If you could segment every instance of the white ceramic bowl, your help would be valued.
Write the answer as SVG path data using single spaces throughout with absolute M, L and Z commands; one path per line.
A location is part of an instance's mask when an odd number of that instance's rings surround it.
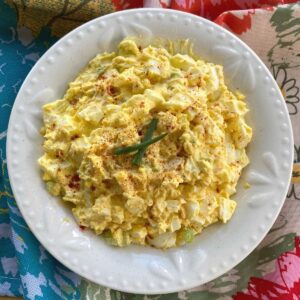
M 271 227 L 283 205 L 290 179 L 293 157 L 293 141 L 291 125 L 285 103 L 276 83 L 265 66 L 252 50 L 231 33 L 211 22 L 196 16 L 176 11 L 155 9 L 123 11 L 92 20 L 69 33 L 48 50 L 31 71 L 19 92 L 10 117 L 7 141 L 7 154 L 9 175 L 14 194 L 20 209 L 31 230 L 48 251 L 66 266 L 84 277 L 101 285 L 128 292 L 153 294 L 171 292 L 191 288 L 209 281 L 226 272 L 247 256 L 259 243 Z M 116 248 L 108 246 L 102 239 L 88 231 L 81 232 L 68 209 L 57 199 L 49 195 L 45 188 L 37 162 L 42 153 L 42 138 L 39 132 L 41 126 L 42 105 L 62 96 L 68 85 L 91 58 L 100 52 L 114 49 L 121 39 L 129 35 L 141 35 L 148 43 L 154 37 L 170 38 L 174 40 L 189 38 L 194 44 L 195 51 L 207 60 L 224 65 L 226 77 L 231 88 L 238 88 L 247 95 L 247 101 L 251 111 L 249 117 L 250 123 L 254 130 L 253 140 L 248 150 L 251 163 L 244 171 L 235 198 L 238 204 L 236 212 L 230 222 L 225 225 L 217 224 L 206 229 L 193 243 L 180 248 L 164 251 L 146 247 L 133 246 L 126 248 Z M 251 184 L 251 189 L 245 189 L 241 186 L 246 181 Z M 67 216 L 71 221 L 65 222 Z

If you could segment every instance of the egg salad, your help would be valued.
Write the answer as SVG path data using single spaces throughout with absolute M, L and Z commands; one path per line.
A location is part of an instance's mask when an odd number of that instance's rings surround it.
M 121 247 L 131 244 L 148 245 L 159 248 L 170 248 L 188 243 L 206 227 L 219 221 L 225 223 L 230 220 L 236 208 L 236 203 L 231 197 L 236 191 L 236 186 L 242 170 L 249 162 L 245 149 L 252 137 L 252 130 L 244 120 L 248 110 L 244 95 L 229 90 L 225 83 L 222 66 L 207 62 L 187 54 L 174 53 L 166 48 L 153 46 L 141 47 L 133 39 L 127 38 L 120 43 L 116 52 L 100 54 L 93 58 L 70 85 L 63 98 L 44 105 L 42 134 L 44 138 L 44 154 L 38 161 L 43 173 L 43 178 L 50 193 L 71 204 L 73 214 L 79 225 L 91 229 L 98 235 L 102 235 L 110 244 Z

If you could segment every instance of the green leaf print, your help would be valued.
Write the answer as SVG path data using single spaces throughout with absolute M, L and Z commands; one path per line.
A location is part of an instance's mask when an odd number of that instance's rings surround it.
M 299 16 L 296 16 L 295 9 L 300 4 L 291 5 L 280 7 L 278 7 L 271 18 L 271 24 L 274 28 L 276 32 L 276 37 L 277 41 L 275 45 L 271 48 L 267 55 L 268 59 L 272 66 L 279 66 L 283 68 L 295 68 L 300 66 L 300 55 L 297 51 L 296 47 L 296 43 L 300 40 L 300 20 Z
M 280 254 L 284 252 L 293 250 L 294 248 L 294 239 L 296 235 L 296 233 L 290 233 L 277 238 L 268 245 L 260 249 L 260 254 L 258 262 L 259 265 L 261 265 L 268 262 L 273 260 L 280 256 Z

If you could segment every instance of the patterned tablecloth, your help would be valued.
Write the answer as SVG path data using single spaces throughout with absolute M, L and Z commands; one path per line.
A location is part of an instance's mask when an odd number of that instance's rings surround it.
M 144 0 L 93 0 L 0 0 L 0 155 L 1 159 L 0 180 L 0 295 L 22 295 L 27 299 L 124 299 L 128 300 L 165 299 L 237 299 L 300 299 L 300 240 L 298 236 L 300 232 L 300 189 L 298 184 L 300 177 L 300 131 L 299 109 L 300 105 L 300 4 L 290 4 L 298 1 L 270 0 Z M 293 177 L 284 206 L 275 224 L 261 244 L 243 261 L 227 273 L 213 281 L 191 290 L 173 294 L 150 296 L 126 294 L 90 283 L 67 269 L 50 256 L 30 232 L 17 207 L 10 188 L 6 166 L 5 142 L 7 125 L 13 103 L 21 84 L 29 71 L 42 54 L 61 36 L 82 23 L 98 16 L 118 10 L 141 6 L 152 7 L 168 7 L 191 12 L 213 20 L 231 31 L 248 44 L 263 60 L 277 81 L 285 98 L 293 124 L 295 140 L 295 163 Z

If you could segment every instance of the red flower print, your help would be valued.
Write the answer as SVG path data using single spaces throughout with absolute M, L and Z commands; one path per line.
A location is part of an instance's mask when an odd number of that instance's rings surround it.
M 143 7 L 143 0 L 112 0 L 112 2 L 114 5 L 116 10 L 121 10 L 133 8 L 138 8 Z
M 280 4 L 285 4 L 297 2 L 296 0 L 221 0 L 223 1 L 217 0 L 171 0 L 171 8 L 185 11 L 199 15 L 209 19 L 213 20 L 217 17 L 224 12 L 234 10 L 251 9 L 268 7 L 272 6 L 276 6 Z
M 276 266 L 274 272 L 267 275 L 262 278 L 258 278 L 252 277 L 249 282 L 247 291 L 237 293 L 232 299 L 237 300 L 296 300 L 300 299 L 300 237 L 295 237 L 295 250 L 286 252 L 279 256 L 276 262 Z
M 221 14 L 215 21 L 218 24 L 224 27 L 228 27 L 230 30 L 236 34 L 241 34 L 245 32 L 251 28 L 251 20 L 252 16 L 251 15 L 255 13 L 253 12 L 255 11 L 251 12 L 247 11 L 249 12 L 243 13 L 244 15 L 240 17 L 235 15 L 235 14 L 230 12 Z

